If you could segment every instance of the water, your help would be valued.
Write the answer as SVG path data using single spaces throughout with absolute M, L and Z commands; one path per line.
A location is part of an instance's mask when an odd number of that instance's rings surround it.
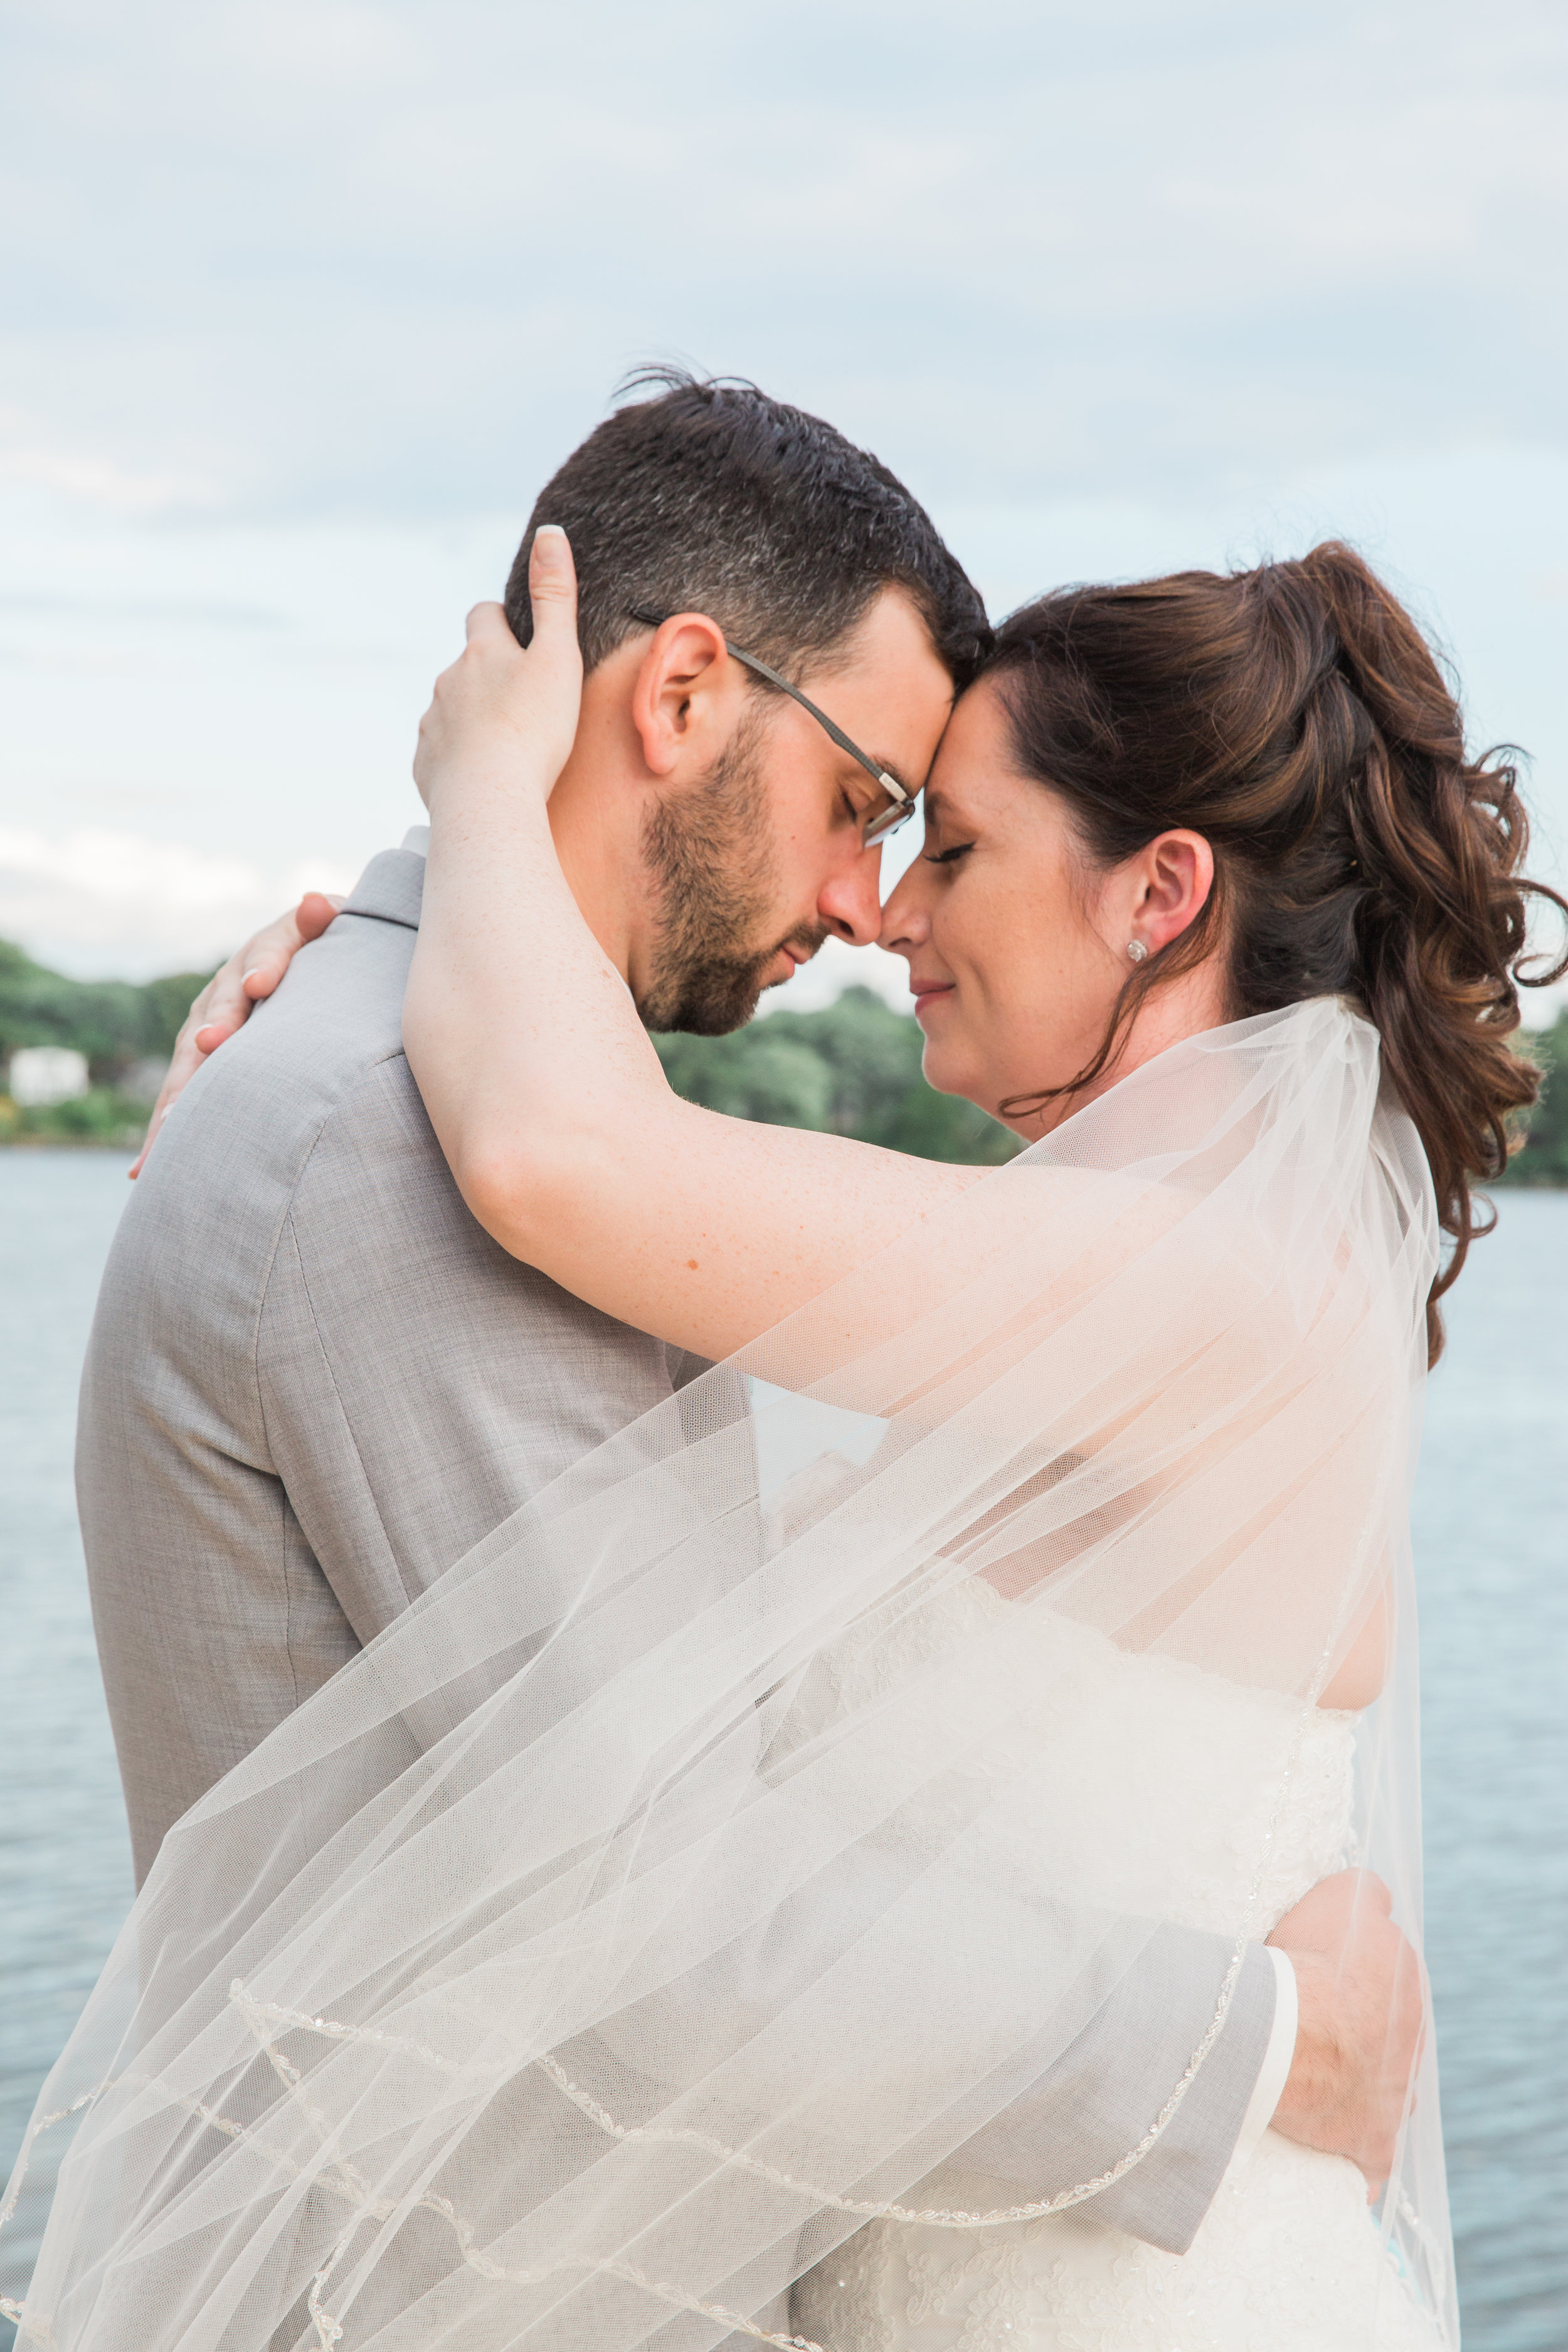
M 1505 1195 L 1501 1232 L 1479 1248 L 1451 1307 L 1449 1355 L 1433 1382 L 1417 1504 L 1417 1549 L 1424 1603 L 1428 1948 L 1436 2006 L 1467 2352 L 1562 2352 L 1568 2340 L 1568 1194 Z M 117 1155 L 0 1152 L 0 1638 L 6 1669 L 0 1787 L 0 2177 L 7 2169 L 44 2071 L 66 2037 L 130 1898 L 128 1850 L 75 1529 L 69 1471 L 77 1378 L 100 1269 L 128 1189 Z
M 5 1667 L 0 1716 L 0 2167 L 8 2174 L 40 2081 L 86 1998 L 131 1900 L 130 1843 L 93 1639 L 75 1515 L 71 1467 L 78 1381 L 100 1270 L 127 1195 L 128 1158 L 114 1152 L 0 1150 L 0 1654 Z M 15 2331 L 0 2320 L 0 2344 L 9 2352 Z
M 1427 1878 L 1427 1955 L 1434 1985 L 1466 2352 L 1564 2352 L 1568 2333 L 1568 1193 L 1503 1194 L 1500 1232 L 1479 1245 L 1452 1297 L 1449 1351 L 1431 1384 L 1414 1531 L 1422 1601 L 1424 1774 Z

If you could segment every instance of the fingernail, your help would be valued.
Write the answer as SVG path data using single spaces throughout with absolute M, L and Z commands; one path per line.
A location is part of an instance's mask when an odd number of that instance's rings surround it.
M 534 549 L 541 561 L 548 566 L 554 567 L 562 562 L 566 545 L 566 535 L 562 526 L 547 523 L 539 526 L 535 533 Z
M 246 986 L 253 980 L 261 976 L 261 968 L 258 967 L 248 971 L 242 975 L 241 985 Z

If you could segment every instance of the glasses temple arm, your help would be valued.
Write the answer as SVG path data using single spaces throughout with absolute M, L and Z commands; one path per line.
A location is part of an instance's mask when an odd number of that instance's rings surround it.
M 913 806 L 913 796 L 899 781 L 876 764 L 841 729 L 796 688 L 760 658 L 742 649 L 726 638 L 724 642 L 730 656 L 752 670 L 787 695 L 812 716 L 841 750 L 850 756 L 901 806 Z M 656 627 L 662 625 L 662 619 L 641 608 L 630 608 L 629 617 Z

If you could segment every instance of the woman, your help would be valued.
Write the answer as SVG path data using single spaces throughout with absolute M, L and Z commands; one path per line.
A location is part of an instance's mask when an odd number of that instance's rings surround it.
M 1269 2133 L 1237 2160 L 1188 2255 L 1163 2255 L 1076 2214 L 1158 2140 L 1223 2026 L 1225 2007 L 1111 2170 L 1009 2208 L 963 2167 L 971 2134 L 1065 2049 L 1162 1926 L 1204 1927 L 1245 1948 L 1323 1876 L 1364 1859 L 1419 1925 L 1406 1502 L 1421 1381 L 1471 1234 L 1469 1178 L 1496 1169 L 1533 1076 L 1509 1053 L 1526 889 L 1512 772 L 1466 760 L 1457 711 L 1415 627 L 1353 555 L 1052 597 L 1016 616 L 952 719 L 928 789 L 926 852 L 889 900 L 884 940 L 909 958 L 932 1082 L 1003 1117 L 1035 1148 L 984 1178 L 815 1134 L 746 1127 L 679 1102 L 559 874 L 544 808 L 576 722 L 570 553 L 540 534 L 529 652 L 483 607 L 421 730 L 432 849 L 405 1042 L 442 1145 L 473 1211 L 502 1244 L 618 1317 L 725 1362 L 520 1512 L 189 1815 L 171 1839 L 46 2106 L 83 2109 L 26 2314 L 39 2342 L 413 2346 L 715 2344 L 727 2330 L 855 2352 L 1172 2345 L 1429 2347 L 1454 2331 L 1431 2051 L 1375 2221 L 1356 2168 Z M 725 1960 L 749 1934 L 807 1915 L 811 1963 L 736 1981 Z M 794 2336 L 758 2318 L 790 2284 Z

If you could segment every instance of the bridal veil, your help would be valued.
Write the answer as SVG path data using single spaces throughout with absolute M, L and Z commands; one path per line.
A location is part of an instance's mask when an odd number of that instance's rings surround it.
M 7 2200 L 0 2252 L 53 2182 L 18 2337 L 26 2352 L 410 2352 L 536 2346 L 556 2352 L 698 2351 L 749 2329 L 780 2290 L 876 2214 L 928 2213 L 976 2229 L 1077 2204 L 1148 2158 L 1215 2045 L 1247 1943 L 1262 1936 L 1269 1858 L 1300 1743 L 1287 1742 L 1272 1803 L 1235 1810 L 1248 1894 L 1225 1921 L 1232 1964 L 1186 2063 L 1150 2088 L 1144 2129 L 1092 2179 L 1043 2179 L 1035 2204 L 985 2214 L 956 2200 L 952 2158 L 1078 2038 L 1163 1924 L 1142 1860 L 1159 1790 L 1115 1769 L 1102 1724 L 1066 1703 L 1050 1769 L 1065 1816 L 1022 1877 L 994 1866 L 1005 1787 L 975 1757 L 1065 1690 L 1085 1642 L 1156 1656 L 1289 1702 L 1302 1728 L 1352 1643 L 1382 1640 L 1388 1675 L 1358 1735 L 1357 1858 L 1387 1879 L 1405 1933 L 1420 1937 L 1414 1615 L 1407 1528 L 1437 1229 L 1415 1130 L 1381 1088 L 1376 1034 L 1329 998 L 1238 1023 L 1171 1049 L 940 1214 L 889 1243 L 868 1174 L 863 1268 L 589 1456 L 484 1540 L 174 1829 L 37 2111 Z M 1392 2260 L 1453 2330 L 1431 2035 L 1381 2216 Z M 971 1579 L 991 1590 L 935 1651 L 900 1633 Z M 1065 1833 L 1086 1775 L 1099 1791 L 1093 1844 Z M 870 1643 L 886 1670 L 858 1679 L 843 1662 Z

